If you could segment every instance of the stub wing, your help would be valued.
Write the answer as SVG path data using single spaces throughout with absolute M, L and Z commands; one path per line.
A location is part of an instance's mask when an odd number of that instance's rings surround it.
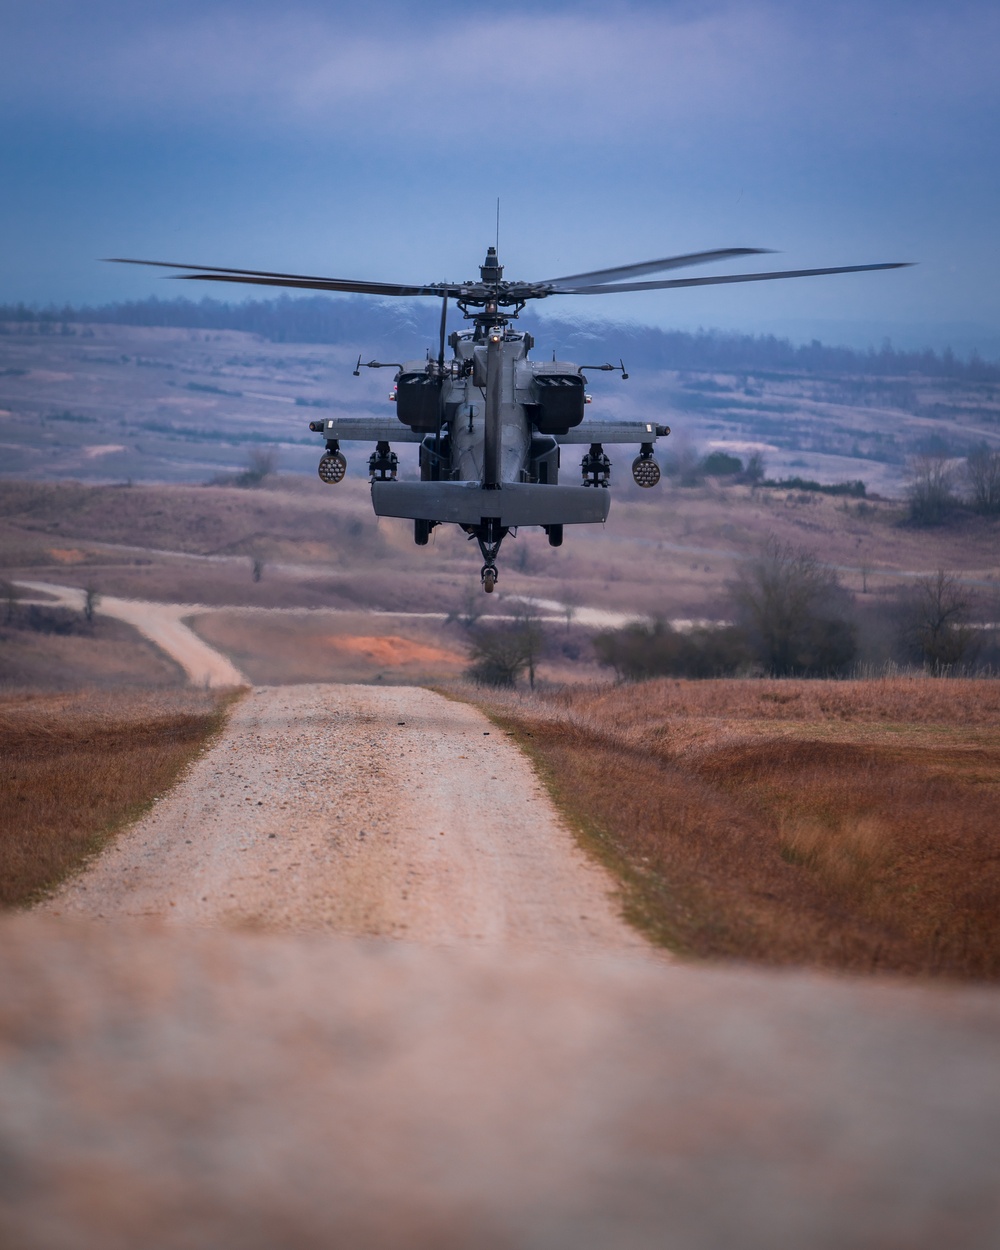
M 487 520 L 496 520 L 504 527 L 601 523 L 607 519 L 610 506 L 609 492 L 600 488 L 514 483 L 506 483 L 494 489 L 485 489 L 479 483 L 459 482 L 377 482 L 372 483 L 372 497 L 375 514 L 382 516 L 480 526 Z
M 327 439 L 335 439 L 339 441 L 387 442 L 420 443 L 425 435 L 411 429 L 396 418 L 345 417 L 324 419 L 322 432 Z
M 632 444 L 655 443 L 657 438 L 669 435 L 670 431 L 668 426 L 651 423 L 637 422 L 591 422 L 585 421 L 580 425 L 571 429 L 567 433 L 554 435 L 560 444 Z

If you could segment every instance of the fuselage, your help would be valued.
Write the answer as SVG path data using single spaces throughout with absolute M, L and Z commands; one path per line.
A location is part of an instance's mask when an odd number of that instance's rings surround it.
M 397 416 L 412 429 L 426 432 L 421 460 L 423 479 L 477 482 L 489 490 L 503 483 L 537 483 L 555 486 L 558 479 L 558 448 L 555 435 L 565 434 L 584 419 L 585 382 L 579 366 L 565 361 L 539 362 L 527 359 L 533 340 L 526 333 L 498 325 L 484 334 L 472 331 L 457 332 L 449 339 L 455 355 L 441 367 L 434 361 L 406 362 L 396 377 Z

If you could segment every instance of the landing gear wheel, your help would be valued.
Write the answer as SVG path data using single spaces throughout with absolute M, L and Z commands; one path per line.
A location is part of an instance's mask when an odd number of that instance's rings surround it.
M 497 578 L 497 570 L 491 566 L 484 566 L 482 573 L 482 582 L 485 593 L 493 593 Z
M 428 545 L 431 528 L 431 523 L 425 520 L 417 519 L 414 523 L 414 540 L 416 545 Z

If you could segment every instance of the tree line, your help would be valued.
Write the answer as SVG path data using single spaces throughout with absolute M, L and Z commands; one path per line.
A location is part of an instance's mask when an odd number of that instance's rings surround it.
M 945 570 L 910 581 L 883 595 L 852 595 L 841 583 L 837 574 L 811 553 L 769 537 L 755 554 L 741 563 L 727 587 L 724 621 L 677 628 L 665 620 L 637 621 L 622 628 L 598 631 L 588 642 L 569 632 L 573 609 L 567 607 L 565 636 L 545 628 L 526 604 L 516 604 L 512 619 L 483 623 L 473 600 L 449 618 L 466 628 L 469 663 L 466 675 L 480 685 L 513 688 L 524 675 L 534 689 L 537 669 L 544 658 L 579 659 L 590 647 L 601 665 L 613 670 L 620 681 L 640 681 L 657 677 L 712 678 L 732 676 L 841 677 L 861 667 L 884 667 L 887 663 L 940 675 L 966 671 L 993 671 L 1000 663 L 997 624 L 1000 606 Z
M 556 347 L 561 356 L 586 359 L 605 350 L 628 357 L 633 365 L 656 369 L 735 372 L 789 372 L 818 375 L 899 376 L 909 374 L 983 382 L 1000 382 L 1000 362 L 983 360 L 975 351 L 964 359 L 949 349 L 902 350 L 887 341 L 866 351 L 826 345 L 817 340 L 798 345 L 778 336 L 704 330 L 694 333 L 608 321 L 571 321 L 525 315 L 519 321 L 539 342 Z M 233 303 L 205 297 L 201 300 L 153 298 L 96 305 L 58 306 L 0 305 L 0 323 L 34 324 L 53 333 L 75 324 L 115 324 L 249 332 L 274 342 L 370 344 L 373 349 L 409 341 L 405 350 L 417 355 L 437 342 L 439 307 L 431 300 L 376 300 L 366 297 L 282 297 Z
M 995 668 L 1000 658 L 996 634 L 997 602 L 987 600 L 959 578 L 942 570 L 913 580 L 882 596 L 851 596 L 836 573 L 812 554 L 770 537 L 753 557 L 743 562 L 727 589 L 728 623 L 678 630 L 661 620 L 598 633 L 593 644 L 600 663 L 614 669 L 620 679 L 639 680 L 659 676 L 712 677 L 735 675 L 828 677 L 845 675 L 860 663 L 914 667 L 937 675 L 967 669 Z

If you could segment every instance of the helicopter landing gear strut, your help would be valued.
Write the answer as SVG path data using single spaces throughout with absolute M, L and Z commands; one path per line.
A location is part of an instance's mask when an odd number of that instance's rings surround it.
M 490 518 L 485 520 L 474 532 L 485 562 L 481 570 L 481 580 L 485 593 L 492 593 L 498 579 L 498 572 L 495 562 L 502 542 L 509 530 L 505 527 L 501 526 L 498 519 Z

